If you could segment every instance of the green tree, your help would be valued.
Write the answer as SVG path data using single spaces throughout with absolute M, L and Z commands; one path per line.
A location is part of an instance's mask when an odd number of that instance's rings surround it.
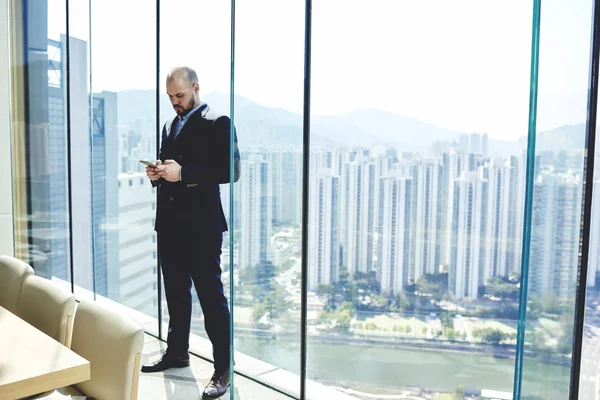
M 562 309 L 560 301 L 558 297 L 551 295 L 547 295 L 542 298 L 543 310 L 544 313 L 551 314 L 560 315 L 562 311 Z
M 519 287 L 518 282 L 512 282 L 508 279 L 496 276 L 488 279 L 487 285 L 485 289 L 485 293 L 501 299 L 507 300 L 511 300 L 516 301 L 519 297 Z
M 322 310 L 317 319 L 317 322 L 320 324 L 325 324 L 330 322 L 333 318 L 333 313 L 326 310 Z
M 356 312 L 356 307 L 350 302 L 346 301 L 341 304 L 338 310 L 340 312 L 345 311 L 349 311 L 353 316 Z
M 520 275 L 518 271 L 513 269 L 509 274 L 508 280 L 513 283 L 520 282 Z
M 339 274 L 338 282 L 334 283 L 335 293 L 339 295 L 343 298 L 343 301 L 348 301 L 356 305 L 358 301 L 358 290 L 354 282 L 349 279 L 349 274 L 346 269 L 342 269 Z
M 461 385 L 457 387 L 453 395 L 453 400 L 463 400 L 464 398 L 464 387 Z
M 440 313 L 440 320 L 443 328 L 447 329 L 449 328 L 453 328 L 454 326 L 453 322 L 455 313 L 450 312 L 445 310 L 441 312 Z
M 411 295 L 410 299 L 407 295 L 401 293 L 397 293 L 392 299 L 388 309 L 393 312 L 410 312 L 414 311 L 414 300 L 411 301 L 411 298 L 415 298 Z
M 254 322 L 257 322 L 267 313 L 265 305 L 261 303 L 256 303 L 253 308 L 252 317 Z
M 525 342 L 529 347 L 532 350 L 536 352 L 542 352 L 545 348 L 545 338 L 544 333 L 533 330 L 527 330 L 525 333 Z
M 410 312 L 408 313 L 415 312 L 417 309 L 417 304 L 416 297 L 413 293 L 413 295 L 409 295 L 403 298 L 404 301 L 401 304 L 401 311 L 404 312 Z
M 458 337 L 458 333 L 452 328 L 447 328 L 445 333 L 446 337 L 450 340 L 456 340 Z
M 347 286 L 350 281 L 349 280 L 349 274 L 347 270 L 345 269 L 341 269 L 339 273 L 339 275 L 338 279 L 334 284 L 336 291 L 336 293 L 342 294 L 344 290 Z
M 540 317 L 543 310 L 543 305 L 542 301 L 540 297 L 534 294 L 532 294 L 528 302 L 528 313 L 527 320 L 537 321 Z
M 518 305 L 510 302 L 502 302 L 498 310 L 498 318 L 517 320 L 519 316 Z
M 441 273 L 439 274 L 426 274 L 420 277 L 416 284 L 416 288 L 418 292 L 429 295 L 436 300 L 440 300 L 446 295 L 448 286 L 448 273 Z
M 316 291 L 317 295 L 321 296 L 326 298 L 326 302 L 325 307 L 329 310 L 333 310 L 335 307 L 335 300 L 336 290 L 333 284 L 323 284 L 321 283 L 317 286 Z
M 275 319 L 279 318 L 281 314 L 287 312 L 291 305 L 290 301 L 287 299 L 287 295 L 284 289 L 277 283 L 270 292 L 265 296 L 263 303 L 267 312 L 269 313 L 270 318 Z
M 343 302 L 337 310 L 328 312 L 325 309 L 319 316 L 318 322 L 322 324 L 328 324 L 334 321 L 334 330 L 341 332 L 348 332 L 353 318 L 356 313 L 356 307 L 350 302 Z M 371 323 L 366 323 L 364 326 L 364 330 L 371 330 Z M 362 329 L 364 324 L 358 322 L 357 329 Z
M 337 330 L 344 333 L 349 331 L 350 326 L 353 315 L 350 314 L 350 311 L 346 310 L 339 312 L 336 317 L 336 330 Z
M 498 345 L 501 341 L 505 339 L 505 334 L 501 331 L 497 329 L 492 329 L 486 332 L 485 332 L 482 338 L 482 339 L 484 343 L 494 345 Z

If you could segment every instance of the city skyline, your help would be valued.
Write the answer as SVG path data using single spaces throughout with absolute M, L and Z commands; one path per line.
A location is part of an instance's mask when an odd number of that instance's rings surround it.
M 315 290 L 319 284 L 335 283 L 342 269 L 350 274 L 376 272 L 382 291 L 404 292 L 409 283 L 416 283 L 421 276 L 449 273 L 450 292 L 456 299 L 481 297 L 480 288 L 487 285 L 490 278 L 499 277 L 506 278 L 521 271 L 522 221 L 524 208 L 525 156 L 508 155 L 503 158 L 489 158 L 481 154 L 461 153 L 457 143 L 451 152 L 439 154 L 434 160 L 425 154 L 370 156 L 367 149 L 342 150 L 314 149 L 311 153 L 310 204 L 309 245 L 309 290 Z M 539 171 L 535 191 L 550 190 L 548 200 L 534 203 L 532 255 L 530 270 L 532 292 L 542 295 L 552 294 L 565 301 L 573 287 L 560 287 L 560 282 L 568 283 L 577 269 L 577 240 L 565 233 L 576 234 L 579 226 L 577 193 L 581 192 L 581 178 L 569 172 L 580 162 L 578 157 L 566 158 L 561 153 L 538 158 Z M 252 214 L 255 224 L 240 224 L 238 249 L 244 254 L 244 246 L 254 246 L 259 242 L 253 229 L 273 230 L 274 221 L 280 222 L 264 209 L 255 208 Z M 254 150 L 242 156 L 242 167 L 254 170 L 259 159 L 266 176 L 282 168 L 277 155 L 291 150 Z M 242 211 L 241 219 L 247 218 L 248 208 L 243 205 L 255 182 L 241 181 L 237 186 L 235 200 Z M 265 259 L 240 259 L 238 268 L 253 267 L 272 259 L 270 255 Z M 557 233 L 555 243 L 545 241 L 546 230 L 558 224 L 565 235 Z M 277 185 L 263 183 L 262 195 L 271 204 Z M 572 197 L 565 198 L 563 186 L 548 186 L 543 179 L 566 181 Z M 588 286 L 594 286 L 597 266 L 590 262 Z M 569 219 L 559 218 L 558 211 L 568 206 L 574 212 Z M 300 185 L 283 185 L 283 191 L 300 194 Z M 554 248 L 563 249 L 561 255 L 554 255 Z M 448 167 L 456 171 L 449 175 Z M 548 243 L 538 249 L 538 243 Z
M 382 290 L 403 291 L 408 282 L 415 282 L 424 274 L 450 273 L 451 291 L 457 298 L 478 298 L 480 289 L 490 278 L 520 271 L 520 265 L 525 165 L 524 148 L 517 154 L 494 157 L 488 155 L 493 149 L 486 134 L 459 134 L 455 140 L 432 143 L 430 152 L 398 152 L 398 148 L 374 152 L 367 148 L 318 150 L 323 146 L 315 145 L 311 151 L 311 230 L 309 234 L 311 291 L 317 287 L 313 282 L 334 283 L 342 268 L 351 273 L 377 271 Z M 233 262 L 239 267 L 259 265 L 274 260 L 265 232 L 275 232 L 272 221 L 300 226 L 301 168 L 302 152 L 290 145 L 281 149 L 259 150 L 260 146 L 242 147 L 243 180 L 235 186 L 236 220 L 232 227 L 239 227 L 241 235 L 235 250 L 240 259 Z M 155 143 L 144 136 L 153 137 L 153 124 L 136 119 L 133 126 L 120 126 L 121 143 L 129 148 L 129 153 L 120 156 L 136 169 L 142 171 L 136 159 L 140 154 L 139 144 L 150 150 Z M 246 133 L 260 136 L 260 132 L 246 126 L 247 119 L 260 109 L 260 117 L 268 123 L 271 110 L 276 124 L 281 120 L 280 111 L 268 109 L 242 98 L 238 135 Z M 400 229 L 389 221 L 386 209 L 391 204 L 393 219 L 404 215 L 408 228 Z M 550 264 L 545 267 L 547 271 L 576 270 L 576 261 L 561 266 Z M 396 205 L 398 189 L 411 192 L 402 208 Z M 460 222 L 452 214 L 457 204 L 460 215 L 476 214 L 474 220 Z M 542 150 L 538 156 L 548 165 L 556 161 Z M 222 190 L 226 215 L 229 211 L 229 190 Z M 554 291 L 554 285 L 534 285 L 541 293 Z M 469 238 L 460 232 L 475 228 L 479 230 L 476 237 Z M 571 157 L 569 166 L 576 169 L 583 159 Z M 405 232 L 404 250 L 399 250 L 398 235 Z M 217 108 L 228 98 L 219 93 L 215 98 Z M 355 212 L 353 206 L 362 202 L 365 212 Z M 477 198 L 476 208 L 466 209 L 463 204 L 471 203 Z M 453 248 L 463 248 L 463 255 L 451 253 Z M 541 272 L 532 268 L 534 280 Z M 459 192 L 452 195 L 456 181 Z M 589 277 L 596 275 L 592 266 Z M 595 285 L 595 279 L 590 279 L 589 286 Z M 399 182 L 406 187 L 399 189 Z M 398 266 L 399 256 L 403 264 Z
M 490 194 L 499 193 L 518 179 L 523 183 L 523 159 L 513 172 L 503 172 L 503 168 L 512 162 L 510 156 L 505 160 L 486 158 L 489 147 L 487 134 L 459 134 L 458 140 L 436 142 L 440 150 L 434 158 L 424 152 L 402 153 L 399 159 L 396 151 L 375 157 L 366 149 L 340 150 L 323 154 L 311 150 L 311 167 L 319 186 L 311 185 L 313 198 L 321 208 L 314 210 L 316 231 L 309 233 L 312 253 L 310 266 L 311 290 L 316 288 L 313 282 L 334 283 L 343 268 L 350 273 L 376 271 L 382 288 L 403 291 L 407 282 L 416 282 L 422 275 L 440 273 L 445 267 L 450 273 L 451 290 L 457 298 L 477 298 L 479 289 L 491 277 L 508 275 L 519 262 L 519 227 L 514 227 L 521 205 L 513 193 L 492 201 Z M 299 189 L 301 181 L 301 151 L 261 152 L 250 150 L 243 155 L 244 177 L 239 187 L 244 200 L 239 207 L 242 236 L 239 266 L 257 265 L 272 260 L 270 245 L 272 222 L 300 224 Z M 93 148 L 98 152 L 93 161 L 95 174 L 107 172 L 106 164 L 117 165 L 104 160 L 104 142 L 119 143 L 120 173 L 143 172 L 137 159 L 155 145 L 145 137 L 153 134 L 154 125 L 136 119 L 133 126 L 117 125 L 118 93 L 94 94 Z M 103 200 L 108 194 L 106 185 L 109 179 L 93 190 L 97 199 L 91 202 L 99 211 L 91 213 L 100 220 L 93 223 L 95 243 L 94 264 L 102 264 L 103 268 L 94 270 L 96 284 L 101 293 L 119 294 L 116 262 L 104 263 L 107 252 L 106 237 L 116 233 L 99 229 L 100 225 L 109 226 L 116 217 L 115 210 L 103 217 L 104 210 L 116 208 Z M 392 243 L 396 243 L 396 237 L 401 229 L 413 236 L 409 246 L 404 238 L 402 250 L 388 248 L 383 231 L 385 224 Z M 457 204 L 472 204 L 475 197 L 479 206 L 466 211 L 460 206 L 457 212 L 462 215 L 475 214 L 476 218 L 461 222 L 452 214 Z M 398 178 L 404 184 L 411 183 L 404 189 L 411 193 L 405 204 L 397 210 Z M 405 227 L 400 229 L 384 217 L 386 205 L 391 205 L 393 218 L 405 214 Z M 545 263 L 545 274 L 535 270 L 533 275 L 545 280 L 561 271 L 555 271 Z M 85 43 L 72 38 L 74 47 L 82 59 Z M 479 229 L 478 237 L 462 238 L 460 231 Z M 329 243 L 316 241 L 315 234 L 323 240 L 326 232 L 335 232 Z M 555 290 L 556 285 L 545 283 L 538 285 L 541 291 Z M 483 239 L 493 242 L 481 247 L 475 243 Z M 468 258 L 450 250 L 459 247 Z M 322 205 L 323 196 L 329 197 L 327 206 Z M 50 84 L 49 91 L 61 89 L 54 87 Z M 100 176 L 94 176 L 94 182 L 101 180 Z M 468 227 L 478 219 L 480 223 Z

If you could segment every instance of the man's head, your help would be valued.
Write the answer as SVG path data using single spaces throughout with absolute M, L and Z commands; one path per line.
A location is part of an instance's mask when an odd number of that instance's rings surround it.
M 174 109 L 179 116 L 184 116 L 193 109 L 200 103 L 198 78 L 196 72 L 192 69 L 188 67 L 174 67 L 168 75 L 166 83 L 168 96 Z

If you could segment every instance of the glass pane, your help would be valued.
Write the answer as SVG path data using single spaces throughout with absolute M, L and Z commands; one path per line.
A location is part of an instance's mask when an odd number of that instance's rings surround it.
M 478 397 L 511 398 L 513 387 L 524 199 L 525 165 L 523 137 L 527 135 L 532 4 L 516 0 L 506 2 L 454 1 L 404 2 L 376 0 L 366 8 L 357 1 L 314 1 L 311 133 L 309 296 L 312 300 L 309 319 L 308 378 L 352 394 L 449 398 Z M 324 398 L 324 387 L 312 386 L 308 393 L 316 398 Z
M 188 138 L 177 135 L 177 141 L 171 138 L 160 138 L 163 151 L 182 148 L 176 144 L 189 139 L 188 134 L 202 115 L 208 118 L 229 114 L 229 107 L 231 19 L 231 2 L 184 0 L 176 2 L 161 2 L 160 59 L 160 130 L 169 129 L 169 135 L 173 134 L 172 126 L 177 110 L 183 115 L 200 106 L 189 118 L 180 132 Z M 196 279 L 190 283 L 192 306 L 190 350 L 209 359 L 213 358 L 212 346 L 205 327 L 205 320 L 224 314 L 204 312 L 197 295 L 205 294 L 195 289 L 202 286 L 207 279 L 194 275 Z M 180 247 L 182 252 L 187 252 L 197 246 L 200 255 L 206 255 L 207 236 L 201 236 L 198 232 L 209 232 L 203 228 L 209 225 L 206 219 L 196 219 L 203 211 L 198 209 L 204 207 L 198 203 L 193 210 L 185 211 L 187 217 L 178 228 L 165 228 L 158 240 L 167 244 L 168 237 L 177 234 L 185 234 L 192 245 Z M 185 176 L 185 171 L 190 164 L 206 162 L 206 149 L 194 148 L 165 154 L 183 166 L 182 178 L 186 191 L 181 193 L 181 202 L 198 195 L 199 201 L 206 201 L 208 194 L 205 187 L 193 177 Z M 167 86 L 167 77 L 174 67 L 188 66 L 197 74 L 199 100 L 181 105 L 177 92 Z M 216 257 L 220 262 L 220 266 L 211 265 L 222 270 L 220 279 L 225 285 L 224 290 L 225 296 L 229 301 L 228 235 L 224 232 L 222 238 L 222 254 Z M 167 339 L 169 321 L 173 322 L 167 303 L 169 288 L 163 291 L 162 313 L 163 339 Z M 220 333 L 218 339 L 229 346 L 226 332 L 229 328 L 228 315 L 214 323 Z M 171 197 L 165 194 L 163 203 L 159 200 L 159 207 L 162 212 L 172 209 L 171 203 L 179 208 L 177 195 Z M 163 276 L 166 282 L 166 275 L 174 268 L 164 250 L 160 251 Z M 191 261 L 187 254 L 185 260 L 199 271 L 206 271 L 210 268 L 205 261 Z M 185 93 L 194 88 L 192 84 L 184 80 L 182 89 Z M 210 295 L 203 306 L 211 306 L 216 297 Z M 193 21 L 182 22 L 182 15 L 193 15 Z M 211 240 L 219 235 L 218 229 L 211 229 Z M 211 290 L 219 286 L 211 275 Z M 218 209 L 211 209 L 212 215 L 218 216 Z M 228 216 L 228 207 L 224 206 L 225 216 Z M 176 285 L 174 290 L 186 291 Z M 184 318 L 186 313 L 180 313 L 178 318 Z M 208 174 L 207 179 L 214 179 L 214 175 Z M 221 198 L 225 200 L 225 195 L 221 192 Z M 163 191 L 159 197 L 163 200 Z M 209 108 L 204 108 L 204 102 Z M 226 185 L 220 185 L 223 190 Z M 176 307 L 174 302 L 170 307 Z
M 303 130 L 302 126 L 304 61 L 304 1 L 247 0 L 236 2 L 235 97 L 235 121 L 241 154 L 241 179 L 234 187 L 234 231 L 235 323 L 235 350 L 252 358 L 243 358 L 243 364 L 236 359 L 236 368 L 269 385 L 296 396 L 300 394 L 300 280 L 301 270 L 302 148 Z
M 592 194 L 592 204 L 590 238 L 588 261 L 588 267 L 584 331 L 581 363 L 580 368 L 579 399 L 589 398 L 593 399 L 600 394 L 598 389 L 600 385 L 599 360 L 596 354 L 600 339 L 600 283 L 599 279 L 600 265 L 600 165 L 596 162 L 594 173 L 594 186 Z M 599 147 L 597 145 L 595 156 L 597 161 L 600 154 Z M 600 131 L 600 124 L 596 125 L 596 132 Z
M 126 306 L 133 317 L 151 331 L 157 332 L 158 301 L 157 274 L 158 260 L 154 222 L 156 207 L 156 192 L 145 172 L 145 166 L 138 160 L 154 160 L 156 156 L 156 10 L 154 3 L 140 0 L 127 2 L 96 0 L 91 2 L 91 98 L 89 147 L 87 153 L 87 168 L 90 172 L 89 190 L 91 201 L 90 213 L 93 248 L 91 253 L 93 290 L 98 300 L 109 299 Z M 135 20 L 135 30 L 130 26 Z
M 71 152 L 72 167 L 71 180 L 71 185 L 74 197 L 78 200 L 73 202 L 72 210 L 73 222 L 73 243 L 74 275 L 73 280 L 75 294 L 81 298 L 93 298 L 94 289 L 93 270 L 92 203 L 91 193 L 90 148 L 90 37 L 89 2 L 75 2 L 70 5 L 69 11 L 70 32 L 71 36 L 69 45 L 70 72 L 69 76 L 70 88 L 70 100 Z
M 0 97 L 0 142 L 0 159 L 3 166 L 0 175 L 0 185 L 2 189 L 0 196 L 0 254 L 5 254 L 14 255 L 13 198 L 13 180 L 12 175 L 13 163 L 12 151 L 11 94 L 11 90 L 4 90 Z M 6 0 L 0 0 L 0 35 L 3 39 L 0 42 L 0 53 L 5 55 L 0 62 L 0 83 L 2 87 L 11 88 L 11 66 L 9 62 L 10 53 L 9 40 L 11 37 L 10 27 L 12 22 L 8 13 L 8 9 L 9 2 Z
M 588 259 L 588 268 L 585 312 L 582 358 L 580 367 L 579 398 L 593 398 L 600 393 L 598 389 L 600 386 L 599 361 L 595 354 L 600 338 L 600 290 L 600 283 L 599 278 L 600 266 L 600 166 L 596 161 L 594 169 L 594 186 L 592 194 L 591 226 Z M 596 144 L 596 151 L 595 156 L 597 161 L 600 149 Z M 600 124 L 597 119 L 596 132 L 600 132 Z
M 531 251 L 529 266 L 529 293 L 522 394 L 542 399 L 562 399 L 567 397 L 569 392 L 574 313 L 581 234 L 582 191 L 586 112 L 592 11 L 592 1 L 582 0 L 570 3 L 550 2 L 542 4 L 537 132 Z M 594 388 L 581 387 L 580 398 L 595 398 Z M 582 371 L 582 377 L 597 373 L 586 366 Z M 566 61 L 557 65 L 558 59 Z
M 14 1 L 11 6 L 13 20 L 11 24 L 12 49 L 13 131 L 13 167 L 16 256 L 32 265 L 37 275 L 67 283 L 70 279 L 70 262 L 68 196 L 67 132 L 66 77 L 65 71 L 66 53 L 66 41 L 65 2 L 49 0 L 40 2 L 24 1 Z
M 525 334 L 525 354 L 523 370 L 522 397 L 541 399 L 566 399 L 569 395 L 570 374 L 575 301 L 581 233 L 582 193 L 585 130 L 592 6 L 592 1 L 581 0 L 574 2 L 542 2 L 540 27 L 540 55 L 534 183 L 529 269 L 527 327 Z M 596 397 L 588 386 L 580 392 L 580 399 Z M 584 368 L 581 372 L 586 376 L 592 371 Z

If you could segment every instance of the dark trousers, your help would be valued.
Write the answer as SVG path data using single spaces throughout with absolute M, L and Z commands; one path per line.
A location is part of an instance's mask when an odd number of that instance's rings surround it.
M 158 239 L 159 253 L 170 319 L 167 343 L 169 353 L 176 355 L 186 354 L 189 347 L 189 341 L 192 306 L 191 286 L 193 281 L 204 315 L 206 331 L 213 346 L 213 355 L 217 372 L 229 369 L 230 349 L 230 341 L 229 309 L 223 290 L 220 261 L 222 241 L 222 233 L 203 234 L 178 232 L 158 232 Z

